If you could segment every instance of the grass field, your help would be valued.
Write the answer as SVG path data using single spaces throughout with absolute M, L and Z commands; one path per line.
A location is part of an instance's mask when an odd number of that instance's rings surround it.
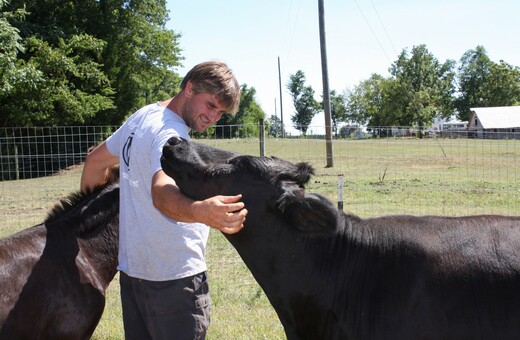
M 309 182 L 307 190 L 321 193 L 336 201 L 338 194 L 338 175 L 342 175 L 344 180 L 344 210 L 365 217 L 392 213 L 454 215 L 488 214 L 493 213 L 515 215 L 520 211 L 520 142 L 515 140 L 429 139 L 387 139 L 334 141 L 334 167 L 326 168 L 325 140 L 280 140 L 268 139 L 265 145 L 266 156 L 272 155 L 294 161 L 305 161 L 314 165 L 317 175 Z M 207 253 L 212 301 L 212 321 L 208 339 L 284 339 L 283 330 L 267 299 L 234 250 L 218 232 L 211 232 Z M 42 221 L 50 207 L 62 197 L 78 188 L 81 165 L 50 177 L 20 181 L 0 182 L 0 217 L 2 221 L 0 236 L 5 236 Z M 93 339 L 123 339 L 117 276 L 107 292 L 107 307 L 102 320 Z M 208 140 L 203 142 L 225 149 L 248 154 L 259 155 L 258 140 Z

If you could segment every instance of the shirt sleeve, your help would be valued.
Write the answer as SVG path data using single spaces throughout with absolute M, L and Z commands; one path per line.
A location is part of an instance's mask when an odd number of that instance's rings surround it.
M 111 135 L 106 139 L 106 145 L 108 150 L 111 154 L 115 156 L 119 156 L 120 152 L 119 153 L 120 145 L 120 138 L 122 134 L 122 129 L 123 127 L 121 126 Z
M 162 169 L 160 159 L 162 155 L 162 150 L 164 146 L 171 137 L 180 137 L 179 133 L 175 129 L 171 128 L 165 128 L 160 131 L 155 138 L 152 144 L 151 163 L 151 169 L 154 174 L 158 171 Z

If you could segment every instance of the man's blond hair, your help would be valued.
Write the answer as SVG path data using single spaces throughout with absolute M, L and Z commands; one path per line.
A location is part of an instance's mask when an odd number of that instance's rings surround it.
M 238 109 L 240 98 L 240 87 L 231 70 L 225 63 L 216 61 L 207 61 L 199 64 L 193 67 L 186 75 L 182 81 L 180 86 L 183 91 L 188 81 L 191 81 L 194 93 L 200 93 L 204 92 L 216 95 L 220 103 L 224 106 L 227 113 L 234 115 Z

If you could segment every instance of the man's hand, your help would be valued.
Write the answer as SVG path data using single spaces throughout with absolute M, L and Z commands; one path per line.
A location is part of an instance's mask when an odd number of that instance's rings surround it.
M 194 213 L 199 216 L 201 221 L 207 225 L 224 233 L 228 234 L 232 234 L 236 233 L 242 229 L 246 216 L 248 212 L 243 202 L 239 202 L 243 195 L 229 196 L 218 195 L 207 199 L 206 200 L 194 202 Z

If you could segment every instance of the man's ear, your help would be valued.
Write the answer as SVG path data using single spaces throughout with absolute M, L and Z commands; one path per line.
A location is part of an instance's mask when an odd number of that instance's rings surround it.
M 188 97 L 192 95 L 193 95 L 193 84 L 191 80 L 188 80 L 184 88 L 185 93 Z
M 338 209 L 334 206 L 332 202 L 323 196 L 318 194 L 305 194 L 304 190 L 300 188 L 299 190 L 286 191 L 278 201 L 277 206 L 286 221 L 297 230 L 302 233 L 306 234 L 310 236 L 328 235 L 336 233 L 338 225 L 339 214 Z

